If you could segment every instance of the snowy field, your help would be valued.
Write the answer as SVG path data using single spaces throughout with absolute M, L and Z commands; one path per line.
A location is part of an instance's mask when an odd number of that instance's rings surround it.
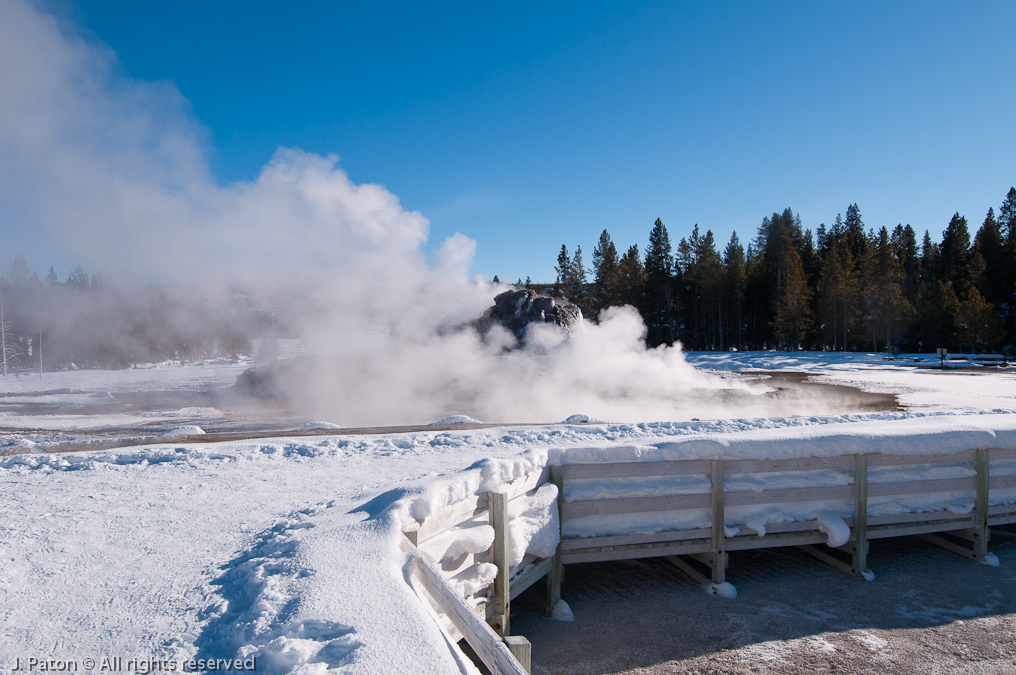
M 165 443 L 95 452 L 48 454 L 38 451 L 48 434 L 152 421 L 143 415 L 104 414 L 93 409 L 104 393 L 222 388 L 232 383 L 246 364 L 217 363 L 114 372 L 78 371 L 2 379 L 0 389 L 11 400 L 43 394 L 69 407 L 69 414 L 8 412 L 0 420 L 3 442 L 12 455 L 0 459 L 0 672 L 8 672 L 32 658 L 84 662 L 118 657 L 178 664 L 193 658 L 257 658 L 258 673 L 468 673 L 403 578 L 404 555 L 399 553 L 399 510 L 386 508 L 453 487 L 466 468 L 484 460 L 507 460 L 506 467 L 529 451 L 613 452 L 619 447 L 647 455 L 676 447 L 703 454 L 702 448 L 768 447 L 773 455 L 795 443 L 815 445 L 813 454 L 837 454 L 858 439 L 876 439 L 882 452 L 943 452 L 981 445 L 990 439 L 1016 448 L 1016 377 L 1007 370 L 936 372 L 861 354 L 692 353 L 688 362 L 708 370 L 783 370 L 812 373 L 818 381 L 896 395 L 904 410 L 828 416 L 741 418 L 737 409 L 717 412 L 716 419 L 684 422 L 573 424 L 391 434 L 277 438 L 210 444 Z M 188 420 L 219 414 L 211 409 L 186 412 Z M 153 411 L 151 416 L 172 422 L 174 412 Z M 75 405 L 87 406 L 87 413 L 73 414 Z

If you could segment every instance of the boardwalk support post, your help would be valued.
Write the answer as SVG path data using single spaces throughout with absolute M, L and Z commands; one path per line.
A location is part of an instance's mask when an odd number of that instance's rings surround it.
M 492 548 L 492 561 L 497 568 L 497 575 L 494 582 L 492 603 L 493 615 L 489 618 L 489 622 L 496 633 L 502 637 L 509 634 L 509 599 L 510 591 L 509 582 L 507 524 L 507 497 L 504 493 L 496 492 L 489 492 L 489 521 L 495 532 Z
M 505 636 L 504 641 L 509 650 L 526 672 L 531 673 L 531 643 L 525 637 L 519 636 Z
M 977 486 L 975 504 L 974 551 L 977 560 L 981 560 L 987 555 L 990 532 L 988 525 L 989 494 L 990 476 L 990 459 L 989 450 L 985 448 L 977 449 L 976 462 L 976 476 Z
M 850 542 L 852 558 L 852 575 L 861 576 L 868 572 L 867 557 L 868 550 L 867 535 L 868 491 L 868 456 L 864 454 L 855 454 L 854 493 L 854 523 L 853 541 Z
M 711 460 L 711 483 L 712 487 L 711 498 L 712 521 L 711 563 L 713 583 L 718 584 L 725 582 L 725 571 L 727 559 L 726 552 L 725 520 L 724 509 L 724 470 L 722 460 Z
M 561 545 L 559 536 L 559 542 L 553 557 L 553 566 L 547 579 L 548 589 L 547 606 L 545 610 L 545 615 L 550 616 L 561 597 L 561 585 L 563 578 L 563 568 L 561 558 Z M 558 489 L 557 503 L 559 527 L 563 528 L 563 491 L 564 471 L 562 466 L 551 466 L 550 471 L 550 480 Z

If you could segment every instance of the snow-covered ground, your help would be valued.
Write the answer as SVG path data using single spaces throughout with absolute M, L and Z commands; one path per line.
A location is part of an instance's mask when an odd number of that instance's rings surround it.
M 83 662 L 115 657 L 166 660 L 257 657 L 258 673 L 453 673 L 465 669 L 403 578 L 404 556 L 398 551 L 399 521 L 388 505 L 455 481 L 469 465 L 490 458 L 515 458 L 530 450 L 573 450 L 577 453 L 623 447 L 636 454 L 711 447 L 735 453 L 751 439 L 773 452 L 820 437 L 817 454 L 843 453 L 850 439 L 864 438 L 887 452 L 940 452 L 975 446 L 989 438 L 1016 448 L 1016 382 L 1007 371 L 964 373 L 921 371 L 870 354 L 689 354 L 694 365 L 715 370 L 782 369 L 815 373 L 820 379 L 899 395 L 906 412 L 740 419 L 736 413 L 710 421 L 627 424 L 570 424 L 352 436 L 336 435 L 206 444 L 166 443 L 135 448 L 65 454 L 20 454 L 0 459 L 0 673 L 35 657 Z M 23 395 L 51 389 L 71 390 L 56 396 L 228 385 L 245 366 L 239 363 L 139 371 L 46 373 L 43 387 L 24 376 L 0 381 L 2 392 Z M 52 416 L 18 417 L 32 429 L 43 429 Z M 0 420 L 10 444 L 16 444 L 20 434 L 6 418 Z

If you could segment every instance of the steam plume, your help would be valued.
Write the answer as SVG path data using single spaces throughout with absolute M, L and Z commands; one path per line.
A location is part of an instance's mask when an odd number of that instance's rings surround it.
M 192 116 L 188 102 L 172 84 L 135 81 L 122 74 L 110 49 L 84 41 L 27 2 L 12 0 L 0 4 L 0 175 L 0 194 L 21 228 L 93 267 L 211 288 L 237 282 L 273 287 L 286 283 L 302 289 L 315 318 L 301 328 L 307 349 L 319 361 L 293 393 L 301 410 L 345 424 L 425 422 L 458 411 L 492 421 L 555 421 L 577 411 L 605 419 L 660 419 L 690 415 L 690 389 L 720 389 L 721 383 L 688 367 L 679 349 L 644 350 L 640 317 L 628 307 L 607 311 L 600 325 L 582 325 L 568 341 L 556 331 L 535 326 L 526 349 L 506 352 L 508 333 L 482 340 L 472 331 L 439 331 L 479 316 L 499 289 L 468 278 L 476 242 L 459 233 L 443 241 L 431 265 L 423 252 L 429 223 L 420 213 L 406 210 L 384 186 L 352 183 L 335 158 L 281 147 L 254 180 L 220 185 L 211 176 L 206 159 L 205 132 Z

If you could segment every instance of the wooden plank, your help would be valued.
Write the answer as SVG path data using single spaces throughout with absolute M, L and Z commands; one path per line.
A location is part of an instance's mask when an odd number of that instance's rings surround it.
M 709 460 L 677 460 L 675 461 L 647 462 L 623 462 L 564 465 L 564 480 L 602 478 L 624 478 L 685 475 L 704 474 L 710 471 Z
M 989 515 L 988 520 L 989 526 L 998 526 L 1016 523 L 1016 513 L 1011 512 L 1007 514 L 993 515 Z
M 525 637 L 519 636 L 505 636 L 504 641 L 509 650 L 527 673 L 531 672 L 531 644 Z
M 766 523 L 766 529 L 767 535 L 772 533 L 795 532 L 814 530 L 818 529 L 818 521 L 798 521 L 800 522 L 782 523 Z M 739 533 L 736 538 L 742 536 L 757 536 L 754 530 L 749 529 L 745 526 L 739 527 Z
M 510 589 L 508 557 L 508 533 L 507 496 L 503 493 L 489 492 L 489 521 L 494 530 L 494 539 L 491 549 L 493 563 L 497 568 L 497 574 L 493 586 L 492 602 L 494 615 L 491 619 L 491 623 L 496 633 L 502 636 L 509 634 L 509 615 Z
M 944 511 L 937 511 L 933 512 L 909 513 L 868 517 L 868 526 L 921 522 L 939 522 L 947 520 L 969 520 L 972 514 L 955 514 Z
M 725 474 L 729 475 L 733 474 L 778 472 L 791 471 L 836 470 L 846 470 L 854 467 L 853 455 L 840 455 L 840 456 L 761 460 L 725 460 Z
M 676 511 L 699 508 L 709 508 L 711 504 L 710 493 L 697 494 L 656 497 L 601 499 L 564 502 L 562 512 L 564 522 L 581 517 L 617 514 L 670 511 Z
M 989 516 L 992 516 L 1002 514 L 1016 513 L 1016 504 L 1003 504 L 1005 505 L 990 506 L 987 511 Z
M 931 534 L 921 534 L 917 537 L 971 560 L 978 560 L 979 557 L 976 552 L 965 548 L 953 542 Z
M 478 554 L 467 554 L 463 556 L 455 561 L 446 560 L 442 560 L 434 564 L 436 569 L 438 569 L 446 578 L 450 578 L 475 565 L 481 562 L 490 562 L 489 551 Z M 451 564 L 457 561 L 457 564 Z
M 1016 459 L 1016 449 L 997 449 L 993 448 L 989 450 L 990 458 L 992 461 L 997 460 L 1007 460 Z
M 493 675 L 529 675 L 501 639 L 445 581 L 433 566 L 418 553 L 414 553 L 411 561 L 413 577 L 418 580 L 425 590 L 430 595 Z
M 572 550 L 596 547 L 617 546 L 635 544 L 643 544 L 711 537 L 711 528 L 700 528 L 691 530 L 673 531 L 668 531 L 651 534 L 619 535 L 568 539 L 561 541 L 561 550 Z
M 710 579 L 697 570 L 689 563 L 679 556 L 665 556 L 665 560 L 677 567 L 690 577 L 696 583 L 702 586 L 706 586 L 710 584 Z
M 824 544 L 828 538 L 827 534 L 817 531 L 809 532 L 793 532 L 773 534 L 768 534 L 764 537 L 738 537 L 728 541 L 726 547 L 728 552 L 733 551 L 759 549 L 764 548 L 771 548 L 817 544 Z
M 858 570 L 826 553 L 817 549 L 810 545 L 802 545 L 797 548 L 803 552 L 826 564 L 835 569 L 853 577 L 857 577 L 861 575 Z
M 867 536 L 868 540 L 902 536 L 916 535 L 939 532 L 946 532 L 952 530 L 969 528 L 973 526 L 973 518 L 969 516 L 964 520 L 950 520 L 907 524 L 875 526 L 869 525 Z
M 866 537 L 867 533 L 868 499 L 868 454 L 856 454 L 854 458 L 855 467 L 854 474 L 854 526 L 852 530 L 852 537 L 854 544 L 852 555 L 853 568 L 851 572 L 855 576 L 868 570 L 867 561 L 867 555 L 868 547 Z
M 1016 475 L 1006 475 L 1002 476 L 989 477 L 989 485 L 990 489 L 997 490 L 1001 489 L 1016 488 Z
M 711 531 L 712 575 L 713 583 L 720 584 L 725 580 L 725 546 L 726 542 L 725 527 L 724 462 L 713 459 L 711 469 Z
M 729 541 L 727 545 L 727 552 L 769 548 L 815 544 L 824 544 L 827 540 L 827 534 L 816 531 L 808 532 L 772 534 L 768 534 L 764 537 L 753 536 L 736 538 Z
M 529 588 L 541 578 L 547 575 L 551 570 L 553 566 L 553 558 L 544 558 L 537 561 L 532 568 L 524 573 L 517 576 L 510 582 L 510 587 L 509 600 L 515 599 Z
M 548 578 L 547 591 L 548 595 L 545 615 L 550 616 L 561 597 L 561 586 L 563 579 L 562 548 L 560 537 L 563 520 L 563 506 L 564 502 L 563 491 L 563 469 L 560 465 L 550 468 L 550 479 L 558 489 L 558 495 L 556 501 L 559 517 L 558 521 L 559 527 L 559 543 L 556 548 L 551 569 Z
M 968 450 L 949 454 L 915 455 L 869 454 L 868 458 L 869 467 L 898 466 L 904 466 L 924 464 L 959 463 L 972 462 L 976 459 L 976 450 Z
M 465 521 L 481 515 L 486 509 L 488 499 L 485 493 L 479 495 L 475 495 L 446 507 L 425 518 L 420 524 L 418 530 L 418 542 L 422 543 L 435 536 L 444 532 Z
M 641 558 L 658 557 L 673 555 L 683 555 L 708 552 L 712 549 L 710 540 L 692 540 L 685 542 L 664 542 L 639 546 L 625 546 L 573 551 L 562 551 L 562 559 L 565 564 L 592 562 L 601 562 L 619 560 L 632 560 Z
M 921 481 L 907 481 L 884 483 L 868 483 L 868 498 L 891 496 L 906 494 L 926 494 L 940 492 L 974 491 L 976 487 L 976 477 L 960 477 L 958 478 L 929 480 Z
M 725 502 L 727 506 L 733 506 L 815 501 L 838 500 L 851 500 L 853 493 L 853 485 L 844 485 L 842 486 L 828 486 L 808 488 L 797 488 L 766 490 L 761 492 L 747 491 L 727 492 L 725 496 Z

